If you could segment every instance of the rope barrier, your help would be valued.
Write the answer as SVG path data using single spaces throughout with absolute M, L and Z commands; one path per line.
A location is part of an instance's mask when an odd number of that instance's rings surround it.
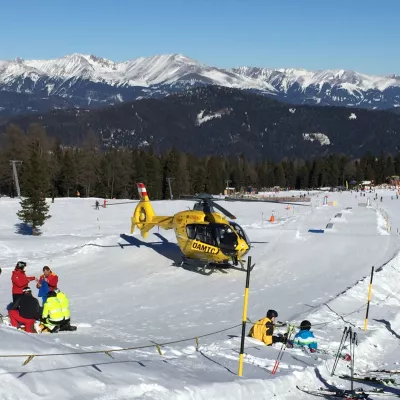
M 36 357 L 44 357 L 67 356 L 74 355 L 97 354 L 107 354 L 110 358 L 114 358 L 110 353 L 115 352 L 130 351 L 155 347 L 160 355 L 162 355 L 161 347 L 163 346 L 186 342 L 189 341 L 195 341 L 196 345 L 196 351 L 198 351 L 199 345 L 199 338 L 202 338 L 215 335 L 242 326 L 242 324 L 239 324 L 232 326 L 208 333 L 192 337 L 161 343 L 152 342 L 154 345 L 145 345 L 115 349 L 101 350 L 94 350 L 74 352 L 55 353 L 37 354 L 18 354 L 0 355 L 0 358 L 19 358 L 26 357 L 26 359 L 22 365 L 25 366 Z M 338 316 L 338 317 L 329 321 L 313 324 L 314 327 L 318 326 L 320 327 L 325 326 L 358 312 L 367 307 L 367 304 L 365 304 L 353 311 L 342 316 Z M 389 297 L 393 296 L 393 291 L 383 301 L 375 303 L 378 305 L 386 301 Z M 247 321 L 253 324 L 258 323 L 251 321 L 248 317 Z M 391 266 L 395 271 L 400 273 L 395 267 Z M 276 325 L 280 327 L 285 325 Z M 387 261 L 384 265 L 388 264 Z M 332 310 L 330 311 L 334 312 L 336 311 Z
M 199 343 L 199 338 L 210 336 L 230 330 L 238 327 L 243 324 L 239 324 L 232 326 L 216 331 L 193 337 L 172 341 L 161 343 L 151 342 L 155 345 L 144 345 L 132 347 L 128 347 L 117 349 L 100 350 L 96 350 L 73 352 L 57 353 L 35 354 L 18 354 L 0 355 L 0 358 L 27 358 L 22 365 L 25 366 L 36 357 L 43 357 L 66 356 L 74 355 L 97 354 L 105 354 L 112 358 L 111 352 L 116 352 L 129 351 L 148 348 L 151 348 L 155 346 L 160 355 L 162 355 L 161 347 L 164 346 L 179 343 L 195 340 L 196 344 L 196 349 L 198 349 Z

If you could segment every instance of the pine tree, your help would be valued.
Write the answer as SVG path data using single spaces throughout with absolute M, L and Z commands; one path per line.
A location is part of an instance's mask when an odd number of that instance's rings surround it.
M 275 167 L 275 179 L 276 185 L 282 188 L 286 187 L 286 179 L 283 167 L 281 163 Z
M 25 167 L 25 178 L 23 190 L 23 197 L 20 204 L 22 209 L 17 212 L 17 216 L 26 224 L 32 227 L 33 236 L 38 234 L 37 228 L 44 224 L 45 220 L 51 217 L 48 213 L 49 209 L 49 205 L 46 204 L 46 196 L 49 186 L 49 179 L 46 162 L 42 156 L 43 153 L 38 139 L 34 138 L 33 139 L 29 146 L 30 150 L 30 154 Z

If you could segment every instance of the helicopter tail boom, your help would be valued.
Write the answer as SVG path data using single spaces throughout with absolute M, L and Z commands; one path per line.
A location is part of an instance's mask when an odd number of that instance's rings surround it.
M 149 231 L 155 226 L 159 226 L 164 229 L 169 229 L 173 228 L 172 223 L 174 217 L 168 216 L 156 216 L 156 215 L 152 206 L 145 187 L 144 183 L 139 183 L 137 184 L 140 200 L 136 207 L 133 215 L 131 218 L 131 234 L 133 233 L 136 225 L 140 229 L 141 235 L 145 239 L 147 236 Z

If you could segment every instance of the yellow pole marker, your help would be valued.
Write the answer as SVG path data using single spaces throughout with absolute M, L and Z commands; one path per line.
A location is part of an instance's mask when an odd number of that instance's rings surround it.
M 249 256 L 248 258 L 246 278 L 246 282 L 244 296 L 244 302 L 242 320 L 242 329 L 241 342 L 239 359 L 238 376 L 242 376 L 243 372 L 244 347 L 246 327 L 247 315 L 248 300 L 249 286 L 251 267 L 251 257 Z
M 374 266 L 372 266 L 370 283 L 369 286 L 367 302 L 367 306 L 366 315 L 364 323 L 364 331 L 368 330 L 367 329 L 368 322 L 368 318 L 370 303 L 372 288 L 373 277 L 374 271 Z

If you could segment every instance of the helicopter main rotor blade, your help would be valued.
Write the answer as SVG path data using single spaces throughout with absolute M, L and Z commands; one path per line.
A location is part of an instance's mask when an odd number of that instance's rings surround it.
M 310 204 L 299 203 L 287 202 L 272 200 L 262 200 L 259 202 L 265 202 L 281 204 L 296 205 L 301 206 L 305 206 L 309 207 L 312 205 Z
M 211 200 L 209 200 L 209 201 L 212 206 L 220 211 L 227 216 L 232 219 L 236 219 L 236 217 L 224 208 L 213 201 Z
M 302 206 L 311 207 L 311 204 L 297 203 L 291 202 L 287 202 L 276 200 L 262 200 L 242 199 L 238 199 L 226 198 L 223 200 L 228 201 L 232 201 L 232 202 L 236 201 L 241 202 L 239 201 L 258 203 L 269 203 L 286 204 L 296 206 L 294 205 Z

